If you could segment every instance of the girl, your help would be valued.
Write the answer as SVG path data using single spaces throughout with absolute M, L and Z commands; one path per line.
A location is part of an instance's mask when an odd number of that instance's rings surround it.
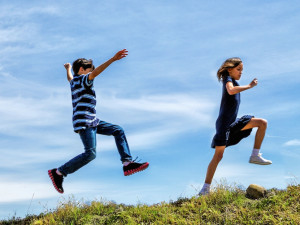
M 200 195 L 205 195 L 209 194 L 212 180 L 217 167 L 223 156 L 224 151 L 226 147 L 237 144 L 242 139 L 250 135 L 252 128 L 256 127 L 258 128 L 256 133 L 253 151 L 251 157 L 250 155 L 249 163 L 253 163 L 263 165 L 270 165 L 272 162 L 263 158 L 261 153 L 259 153 L 262 142 L 264 138 L 267 125 L 267 120 L 256 118 L 254 116 L 246 115 L 236 120 L 240 102 L 240 92 L 247 90 L 256 86 L 258 82 L 255 77 L 249 85 L 241 86 L 236 82 L 241 78 L 243 68 L 243 64 L 240 58 L 229 58 L 222 64 L 217 73 L 218 80 L 223 82 L 223 91 L 220 109 L 218 118 L 216 122 L 216 133 L 212 141 L 211 147 L 215 149 L 215 153 L 208 167 L 206 176 L 205 183 L 199 194 Z

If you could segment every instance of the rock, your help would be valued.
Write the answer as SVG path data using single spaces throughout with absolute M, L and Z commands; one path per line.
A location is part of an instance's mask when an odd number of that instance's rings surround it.
M 249 185 L 249 186 L 246 191 L 246 197 L 253 199 L 257 199 L 265 197 L 267 193 L 267 190 L 263 187 L 256 184 L 253 184 Z

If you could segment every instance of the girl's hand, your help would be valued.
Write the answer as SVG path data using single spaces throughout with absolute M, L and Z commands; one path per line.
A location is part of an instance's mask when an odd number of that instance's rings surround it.
M 119 60 L 127 56 L 128 55 L 128 51 L 125 49 L 122 50 L 116 53 L 114 57 L 112 58 L 114 61 Z
M 66 70 L 71 69 L 71 64 L 69 63 L 65 63 L 64 66 Z
M 250 88 L 252 88 L 258 84 L 258 82 L 257 78 L 256 78 L 252 80 L 250 84 L 249 83 Z

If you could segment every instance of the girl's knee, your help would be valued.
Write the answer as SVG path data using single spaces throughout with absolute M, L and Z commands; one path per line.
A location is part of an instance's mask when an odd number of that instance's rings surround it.
M 267 128 L 268 123 L 267 120 L 263 119 L 260 119 L 260 127 L 265 128 Z

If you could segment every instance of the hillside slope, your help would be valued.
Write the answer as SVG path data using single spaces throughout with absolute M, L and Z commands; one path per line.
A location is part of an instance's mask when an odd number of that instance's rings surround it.
M 245 192 L 238 188 L 231 188 L 223 186 L 219 186 L 211 195 L 202 197 L 182 198 L 170 203 L 162 203 L 150 206 L 144 205 L 130 206 L 111 203 L 93 202 L 88 205 L 71 200 L 65 203 L 61 203 L 56 210 L 37 216 L 29 216 L 24 219 L 19 220 L 15 218 L 9 221 L 2 221 L 0 224 L 84 224 L 163 224 L 161 225 L 170 224 L 300 224 L 300 185 L 295 186 L 290 186 L 285 190 L 278 190 L 274 189 L 268 190 L 268 197 L 257 200 L 252 200 L 245 197 Z

